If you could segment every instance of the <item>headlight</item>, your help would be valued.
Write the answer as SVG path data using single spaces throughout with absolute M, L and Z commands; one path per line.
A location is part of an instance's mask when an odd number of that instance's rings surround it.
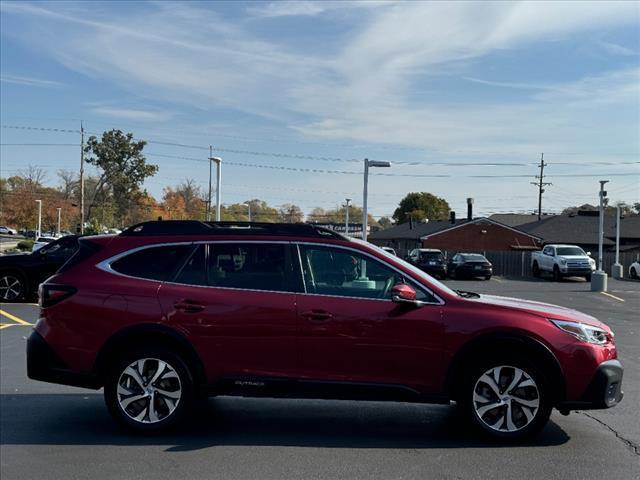
M 552 318 L 551 322 L 562 330 L 573 335 L 584 342 L 600 345 L 604 345 L 611 339 L 605 330 L 578 322 L 574 322 L 559 320 L 553 320 Z
M 594 259 L 592 258 L 587 259 L 589 260 L 590 265 L 595 266 L 596 263 Z
M 562 257 L 559 261 L 559 262 L 561 265 L 565 265 L 567 264 L 567 260 L 566 259 L 562 259 Z

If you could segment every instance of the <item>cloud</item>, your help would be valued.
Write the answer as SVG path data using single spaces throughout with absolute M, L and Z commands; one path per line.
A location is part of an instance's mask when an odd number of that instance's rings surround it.
M 276 2 L 262 3 L 255 6 L 248 7 L 247 11 L 250 15 L 268 18 L 292 16 L 314 16 L 323 12 L 326 10 L 326 6 L 318 2 L 306 1 L 278 1 Z
M 639 54 L 638 52 L 631 49 L 611 42 L 600 41 L 596 43 L 602 50 L 611 55 L 618 56 L 638 56 Z
M 63 84 L 59 82 L 50 80 L 46 80 L 30 77 L 19 76 L 7 74 L 0 74 L 0 82 L 2 82 L 26 86 L 45 88 L 59 88 L 63 86 Z
M 384 8 L 371 8 L 366 15 L 353 16 L 340 33 L 340 41 L 323 48 L 290 42 L 276 36 L 262 37 L 246 29 L 246 22 L 232 20 L 197 4 L 148 4 L 144 11 L 110 12 L 98 16 L 80 6 L 56 6 L 55 11 L 33 4 L 3 4 L 3 11 L 24 16 L 26 29 L 5 28 L 9 33 L 75 71 L 116 84 L 140 96 L 196 107 L 205 111 L 229 109 L 255 115 L 312 137 L 442 148 L 454 144 L 470 150 L 524 147 L 538 148 L 547 141 L 569 142 L 581 137 L 577 125 L 597 130 L 592 138 L 619 138 L 635 124 L 624 117 L 638 105 L 635 71 L 609 72 L 570 82 L 537 83 L 498 79 L 484 80 L 475 75 L 455 75 L 479 84 L 522 90 L 523 95 L 511 104 L 468 105 L 415 99 L 416 86 L 428 85 L 432 79 L 449 75 L 455 69 L 497 53 L 542 45 L 583 32 L 638 24 L 638 4 L 630 2 L 552 2 L 544 3 L 412 2 L 384 4 Z M 319 15 L 341 3 L 279 3 L 253 6 L 252 14 L 265 17 Z M 611 123 L 601 129 L 591 110 L 596 105 L 615 105 L 623 114 L 611 113 Z
M 171 115 L 165 112 L 164 112 L 124 108 L 108 107 L 95 107 L 90 110 L 96 114 L 109 117 L 138 121 L 147 121 L 151 122 L 164 121 L 169 119 Z

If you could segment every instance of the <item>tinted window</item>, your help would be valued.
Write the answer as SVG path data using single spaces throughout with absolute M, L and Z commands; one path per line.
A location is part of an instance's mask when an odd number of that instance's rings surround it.
M 48 258 L 59 260 L 66 260 L 74 254 L 78 247 L 78 241 L 76 236 L 72 236 L 70 237 L 66 237 L 47 244 L 41 248 L 39 254 L 46 254 Z
M 477 254 L 471 254 L 469 255 L 464 255 L 463 257 L 465 261 L 470 262 L 488 262 L 488 261 L 483 255 Z
M 577 247 L 558 247 L 557 250 L 557 255 L 565 255 L 582 256 L 586 256 L 586 254 L 581 248 Z
M 173 245 L 166 246 L 146 248 L 126 256 L 112 263 L 111 268 L 117 272 L 130 276 L 155 280 L 164 281 L 171 277 L 182 264 L 193 247 L 190 245 Z
M 302 266 L 307 292 L 316 294 L 367 298 L 390 299 L 393 285 L 404 282 L 403 275 L 377 261 L 355 252 L 339 249 L 301 246 Z M 418 300 L 431 301 L 422 291 L 418 291 Z
M 275 291 L 291 291 L 288 281 L 289 275 L 287 275 L 288 263 L 286 259 L 286 245 L 282 244 L 211 244 L 209 248 L 208 281 L 209 285 L 220 287 Z
M 195 251 L 188 259 L 173 281 L 177 283 L 195 285 L 207 285 L 205 255 L 205 245 L 198 245 Z

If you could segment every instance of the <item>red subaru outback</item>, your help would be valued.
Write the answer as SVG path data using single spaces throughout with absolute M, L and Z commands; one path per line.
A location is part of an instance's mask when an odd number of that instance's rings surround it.
M 622 371 L 610 328 L 592 317 L 570 309 L 530 301 L 454 291 L 408 263 L 376 247 L 308 224 L 238 224 L 189 221 L 163 221 L 141 223 L 116 236 L 83 237 L 78 253 L 40 287 L 41 315 L 27 346 L 28 375 L 32 379 L 98 389 L 103 386 L 107 408 L 118 421 L 137 430 L 154 431 L 173 426 L 183 419 L 199 396 L 227 395 L 379 400 L 444 403 L 454 400 L 473 426 L 493 436 L 514 440 L 542 429 L 554 407 L 567 414 L 571 409 L 611 408 L 621 400 Z

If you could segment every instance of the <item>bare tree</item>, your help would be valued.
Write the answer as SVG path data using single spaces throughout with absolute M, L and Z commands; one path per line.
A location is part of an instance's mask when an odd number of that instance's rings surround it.
M 46 173 L 44 169 L 31 165 L 30 164 L 27 168 L 19 171 L 19 176 L 23 177 L 25 185 L 31 190 L 34 191 L 38 188 L 43 186 L 43 184 L 46 179 Z
M 65 199 L 69 199 L 73 198 L 75 189 L 77 188 L 79 181 L 74 171 L 61 169 L 56 172 L 60 181 L 60 190 L 63 194 Z

